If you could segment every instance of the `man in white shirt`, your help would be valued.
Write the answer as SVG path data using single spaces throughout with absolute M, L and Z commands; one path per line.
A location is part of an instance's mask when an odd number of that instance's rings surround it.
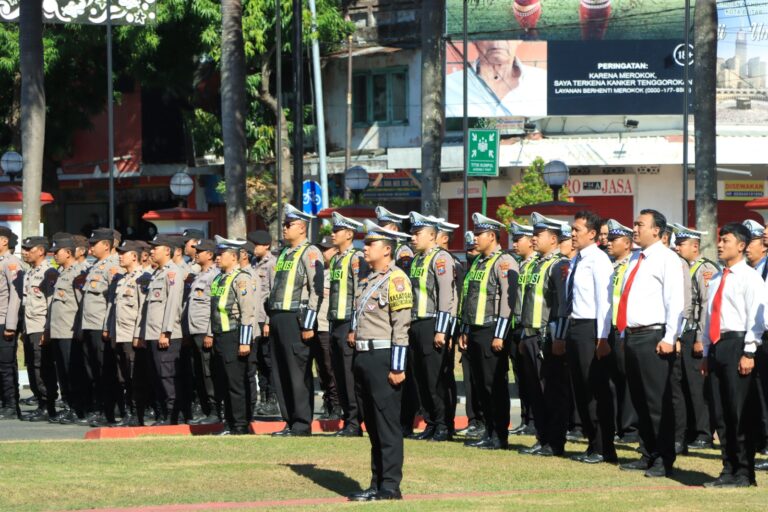
M 660 238 L 666 227 L 666 217 L 656 210 L 644 209 L 634 222 L 633 240 L 642 249 L 629 263 L 617 313 L 617 330 L 624 333 L 627 378 L 633 403 L 638 414 L 642 453 L 641 460 L 619 466 L 625 470 L 643 470 L 648 477 L 670 476 L 675 458 L 674 438 L 675 420 L 671 397 L 670 377 L 675 357 L 675 347 L 683 311 L 684 284 L 679 257 L 663 245 Z
M 572 243 L 578 253 L 571 262 L 566 284 L 566 313 L 569 320 L 566 347 L 575 401 L 584 434 L 588 440 L 587 451 L 571 458 L 584 463 L 617 462 L 614 444 L 615 429 L 613 399 L 609 379 L 614 361 L 608 341 L 611 328 L 611 282 L 613 267 L 609 258 L 596 244 L 601 222 L 600 216 L 590 211 L 577 212 L 572 228 Z
M 756 271 L 747 265 L 743 255 L 751 235 L 746 227 L 737 223 L 728 223 L 721 229 L 717 255 L 726 266 L 712 278 L 711 287 L 714 292 L 710 294 L 707 306 L 705 327 L 702 336 L 704 359 L 702 373 L 709 376 L 710 394 L 710 412 L 717 430 L 723 462 L 722 472 L 716 480 L 703 484 L 707 487 L 749 487 L 754 481 L 755 427 L 760 415 L 754 403 L 754 356 L 765 328 L 763 315 L 765 288 Z
M 476 47 L 479 56 L 477 60 L 468 64 L 472 67 L 467 72 L 468 117 L 546 116 L 547 111 L 547 70 L 524 64 L 517 58 L 517 52 L 520 45 L 526 43 L 518 40 L 489 40 L 470 43 Z M 459 70 L 446 76 L 446 117 L 463 117 L 463 69 Z

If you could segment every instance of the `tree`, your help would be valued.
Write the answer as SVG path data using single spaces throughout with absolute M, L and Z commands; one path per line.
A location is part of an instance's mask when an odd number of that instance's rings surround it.
M 505 199 L 505 203 L 500 206 L 496 213 L 497 218 L 507 225 L 514 221 L 523 224 L 528 224 L 528 218 L 515 216 L 514 210 L 521 207 L 549 201 L 552 199 L 552 190 L 544 181 L 542 173 L 545 163 L 541 157 L 537 157 L 528 168 L 522 171 L 520 182 L 512 186 L 510 192 Z M 563 187 L 560 191 L 560 200 L 567 200 L 567 187 Z
M 222 130 L 223 136 L 226 191 L 226 203 L 228 236 L 244 238 L 247 230 L 245 197 L 246 185 L 246 137 L 245 133 L 246 103 L 246 88 L 245 55 L 242 22 L 242 5 L 240 0 L 222 0 L 221 73 Z
M 715 2 L 700 2 L 695 3 L 694 20 L 694 46 L 696 50 L 693 67 L 693 81 L 695 85 L 693 89 L 695 128 L 695 186 L 696 228 L 707 232 L 709 234 L 702 237 L 701 246 L 703 255 L 715 260 L 718 221 L 717 215 L 716 103 L 717 19 L 717 7 Z
M 39 235 L 41 207 L 40 198 L 42 183 L 46 111 L 46 102 L 44 82 L 42 2 L 28 1 L 21 3 L 19 21 L 20 81 L 20 115 L 21 147 L 23 155 L 23 196 L 22 237 Z
M 444 44 L 442 33 L 445 22 L 445 2 L 441 0 L 422 0 L 421 24 L 422 58 L 421 91 L 422 142 L 421 147 L 422 175 L 422 213 L 439 215 L 441 152 L 444 128 L 444 111 L 443 107 L 444 85 L 443 75 L 444 57 Z

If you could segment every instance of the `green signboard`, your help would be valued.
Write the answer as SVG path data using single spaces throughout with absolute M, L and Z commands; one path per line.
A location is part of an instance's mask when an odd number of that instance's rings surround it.
M 498 129 L 469 129 L 469 139 L 467 161 L 467 175 L 473 177 L 498 177 L 499 139 Z

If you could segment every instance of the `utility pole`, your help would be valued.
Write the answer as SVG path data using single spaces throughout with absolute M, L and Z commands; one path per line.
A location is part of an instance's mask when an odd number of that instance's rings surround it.
M 422 190 L 421 203 L 421 212 L 427 215 L 439 215 L 441 152 L 444 129 L 444 47 L 442 37 L 445 24 L 445 0 L 422 0 L 421 29 L 422 52 L 421 99 L 422 146 L 421 151 L 422 172 L 421 181 Z
M 351 31 L 347 41 L 348 47 L 347 70 L 346 112 L 345 156 L 345 171 L 351 167 L 351 155 L 352 133 L 353 120 L 352 117 L 352 93 L 353 71 L 352 48 L 353 50 L 353 34 Z M 344 189 L 344 198 L 348 199 L 350 195 L 349 189 L 345 186 Z M 345 18 L 347 22 L 351 20 L 348 13 Z
M 717 6 L 715 2 L 700 1 L 695 3 L 694 20 L 694 46 L 696 53 L 694 59 L 694 70 L 695 168 L 696 229 L 709 232 L 702 239 L 701 247 L 703 255 L 714 260 L 716 256 L 717 224 L 717 169 L 716 146 L 716 75 L 715 71 L 717 55 Z
M 294 27 L 292 48 L 293 58 L 294 103 L 293 108 L 293 176 L 294 206 L 301 211 L 303 205 L 302 198 L 303 168 L 303 148 L 304 144 L 303 131 L 303 60 L 302 37 L 302 0 L 293 0 L 293 23 Z

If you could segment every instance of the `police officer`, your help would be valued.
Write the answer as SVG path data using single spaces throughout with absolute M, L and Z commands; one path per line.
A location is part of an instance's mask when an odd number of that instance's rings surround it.
M 311 356 L 315 364 L 322 391 L 323 410 L 318 419 L 327 420 L 343 420 L 344 412 L 341 406 L 338 387 L 332 361 L 331 348 L 331 328 L 329 318 L 329 300 L 331 293 L 330 266 L 332 258 L 339 253 L 333 242 L 331 236 L 325 236 L 316 244 L 322 252 L 324 261 L 323 298 L 318 314 L 317 341 L 311 344 Z
M 685 319 L 680 340 L 680 360 L 683 382 L 685 421 L 683 429 L 686 438 L 679 440 L 687 443 L 688 449 L 705 449 L 712 448 L 712 434 L 709 413 L 705 395 L 705 381 L 701 372 L 703 356 L 702 336 L 704 314 L 709 295 L 709 282 L 719 270 L 719 266 L 701 255 L 699 251 L 701 237 L 707 233 L 690 229 L 679 224 L 673 224 L 676 251 L 690 265 L 688 270 L 691 300 L 690 310 L 684 314 Z
M 256 354 L 260 400 L 255 413 L 256 415 L 273 416 L 280 414 L 277 403 L 277 396 L 274 389 L 268 327 L 269 318 L 266 313 L 267 307 L 266 301 L 257 311 L 257 319 L 262 335 L 257 338 L 256 347 Z M 254 265 L 256 281 L 260 289 L 260 296 L 266 300 L 269 296 L 274 279 L 276 259 L 271 251 L 272 238 L 267 231 L 261 230 L 248 233 L 247 239 L 254 244 Z
M 89 266 L 87 259 L 90 247 L 89 246 L 88 238 L 82 235 L 72 235 L 72 238 L 75 244 L 75 255 L 76 263 L 80 266 L 82 271 L 88 270 Z
M 281 410 L 286 421 L 286 428 L 272 435 L 281 436 L 310 436 L 313 411 L 313 384 L 309 344 L 314 337 L 317 315 L 322 300 L 323 274 L 323 263 L 321 251 L 307 240 L 308 223 L 313 217 L 300 211 L 288 203 L 284 209 L 283 236 L 286 244 L 277 261 L 275 279 L 269 301 L 270 331 L 274 338 L 274 367 Z
M 427 413 L 427 429 L 416 439 L 439 441 L 447 441 L 450 435 L 446 420 L 446 410 L 448 406 L 448 392 L 444 369 L 444 362 L 447 352 L 447 338 L 453 323 L 451 313 L 453 298 L 453 282 L 454 274 L 453 261 L 448 252 L 437 245 L 437 235 L 440 219 L 411 212 L 410 219 L 413 244 L 417 252 L 410 266 L 410 277 L 415 306 L 412 310 L 411 326 L 409 332 L 409 354 L 412 358 L 414 372 L 411 377 L 415 377 L 421 399 Z
M 395 266 L 393 258 L 398 241 L 405 241 L 408 236 L 377 226 L 370 221 L 365 221 L 368 232 L 366 236 L 365 258 L 372 270 L 358 301 L 349 338 L 355 343 L 354 369 L 357 394 L 371 443 L 371 479 L 369 488 L 348 497 L 353 501 L 402 500 L 400 488 L 403 462 L 403 435 L 400 423 L 402 385 L 405 379 L 409 327 L 413 300 L 409 279 L 403 270 Z
M 81 266 L 77 264 L 75 255 L 76 249 L 74 238 L 69 237 L 52 241 L 51 250 L 59 268 L 59 272 L 49 309 L 49 327 L 46 336 L 49 340 L 55 353 L 55 360 L 61 393 L 66 409 L 59 412 L 58 416 L 50 418 L 51 423 L 71 424 L 85 416 L 85 408 L 87 404 L 83 403 L 83 391 L 81 387 L 84 365 L 81 343 L 73 343 L 73 339 L 78 329 L 80 306 L 83 294 L 81 277 L 84 272 Z
M 92 414 L 82 420 L 82 425 L 101 426 L 114 422 L 114 397 L 116 377 L 116 360 L 111 345 L 102 338 L 107 310 L 107 300 L 114 278 L 120 270 L 118 259 L 112 253 L 115 235 L 113 230 L 106 228 L 98 228 L 93 231 L 89 239 L 90 251 L 96 260 L 86 274 L 81 309 L 81 333 L 76 333 L 76 337 L 82 340 L 87 382 L 86 388 L 88 409 Z
M 533 226 L 523 225 L 512 221 L 509 232 L 512 238 L 512 253 L 519 259 L 520 273 L 518 279 L 518 292 L 516 298 L 514 310 L 515 327 L 512 333 L 513 341 L 510 347 L 511 362 L 521 404 L 521 424 L 517 427 L 510 430 L 510 434 L 517 435 L 535 435 L 535 429 L 533 422 L 533 414 L 529 398 L 527 394 L 527 387 L 524 383 L 525 374 L 522 370 L 522 357 L 518 349 L 522 338 L 522 330 L 521 317 L 524 297 L 527 287 L 530 283 L 532 272 L 539 254 L 534 250 L 532 241 L 533 233 Z
M 217 268 L 214 262 L 216 255 L 216 245 L 213 240 L 201 239 L 194 246 L 195 253 L 194 262 L 199 268 L 190 283 L 190 293 L 185 305 L 184 317 L 187 323 L 187 330 L 192 340 L 193 362 L 192 366 L 193 382 L 204 416 L 190 423 L 195 424 L 214 424 L 220 422 L 223 417 L 223 412 L 220 407 L 220 400 L 224 395 L 223 390 L 217 391 L 213 376 L 212 353 L 214 338 L 209 335 L 211 315 L 211 284 L 218 273 Z
M 329 266 L 330 288 L 328 307 L 328 317 L 331 336 L 330 349 L 334 376 L 343 412 L 344 426 L 336 436 L 362 436 L 360 412 L 355 394 L 355 383 L 353 371 L 354 347 L 347 342 L 356 300 L 360 291 L 361 282 L 364 283 L 368 273 L 368 267 L 361 252 L 353 246 L 354 235 L 363 227 L 361 223 L 343 216 L 337 212 L 332 213 L 332 241 L 338 253 L 331 259 Z
M 465 277 L 463 285 L 461 316 L 463 327 L 459 344 L 470 351 L 473 378 L 477 385 L 486 425 L 486 435 L 478 441 L 468 440 L 465 446 L 494 450 L 508 448 L 508 428 L 510 419 L 508 382 L 509 348 L 506 342 L 512 322 L 512 310 L 517 292 L 518 265 L 512 256 L 502 251 L 500 245 L 500 233 L 505 225 L 478 213 L 473 213 L 473 220 L 478 254 Z
M 393 213 L 381 206 L 377 206 L 375 210 L 379 226 L 383 227 L 390 230 L 398 232 L 402 231 L 404 221 L 408 219 L 408 215 L 401 215 Z M 397 246 L 394 257 L 396 265 L 403 269 L 406 273 L 409 272 L 411 262 L 414 256 L 413 251 L 407 242 L 400 241 Z
M 250 369 L 251 365 L 251 348 L 254 337 L 253 331 L 255 326 L 255 303 L 258 299 L 259 288 L 255 287 L 250 274 L 240 267 L 240 251 L 245 242 L 225 239 L 217 235 L 215 239 L 220 271 L 213 280 L 210 287 L 211 303 L 211 317 L 209 334 L 214 337 L 214 350 L 216 355 L 217 373 L 225 379 L 227 392 L 225 398 L 227 427 L 221 434 L 226 435 L 243 435 L 248 433 L 248 422 L 252 418 L 251 403 Z
M 188 260 L 185 265 L 185 269 L 188 273 L 197 274 L 201 271 L 200 266 L 196 261 L 196 246 L 205 236 L 204 232 L 199 229 L 188 228 L 183 231 L 181 236 L 184 242 L 183 253 Z
M 150 350 L 154 366 L 156 387 L 155 393 L 161 404 L 160 417 L 152 426 L 177 424 L 183 400 L 182 377 L 178 371 L 182 341 L 181 318 L 184 287 L 183 278 L 183 270 L 178 268 L 172 261 L 172 255 L 177 246 L 177 241 L 167 235 L 158 235 L 149 243 L 152 247 L 151 256 L 157 268 L 154 272 L 148 285 L 145 312 L 140 338 Z
M 0 323 L 0 329 L 3 333 L 0 343 L 0 419 L 18 419 L 18 377 L 17 348 L 23 277 L 21 261 L 13 254 L 18 238 L 11 230 L 4 226 L 0 226 Z
M 559 456 L 563 454 L 569 417 L 569 381 L 566 363 L 564 288 L 564 277 L 568 270 L 568 260 L 563 257 L 559 250 L 565 227 L 562 222 L 534 212 L 531 216 L 531 224 L 534 230 L 533 245 L 539 256 L 531 273 L 530 283 L 526 286 L 521 315 L 523 329 L 520 350 L 523 361 L 524 378 L 533 412 L 537 441 L 532 447 L 522 449 L 519 453 L 546 456 Z
M 134 344 L 141 334 L 142 312 L 146 298 L 146 285 L 150 279 L 140 266 L 140 246 L 133 241 L 125 240 L 117 247 L 117 251 L 121 270 L 109 300 L 110 304 L 105 324 L 105 339 L 111 344 L 116 356 L 117 366 L 118 403 L 122 410 L 122 419 L 119 426 L 137 426 L 143 424 L 143 410 L 146 400 L 145 383 L 133 378 L 136 374 L 136 352 Z
M 58 273 L 50 265 L 46 257 L 49 245 L 46 237 L 26 237 L 22 242 L 22 257 L 30 268 L 24 275 L 22 304 L 24 309 L 24 353 L 31 389 L 38 401 L 38 408 L 20 419 L 35 422 L 47 421 L 56 414 L 55 405 L 57 390 L 52 344 L 45 337 L 49 318 L 48 313 L 49 303 L 53 293 Z
M 437 245 L 447 252 L 453 261 L 451 313 L 451 324 L 446 341 L 447 350 L 443 362 L 443 367 L 441 371 L 445 378 L 448 395 L 448 401 L 446 407 L 446 422 L 448 429 L 452 435 L 455 431 L 455 416 L 458 399 L 458 391 L 454 373 L 456 348 L 458 344 L 456 338 L 458 331 L 458 309 L 460 301 L 460 293 L 465 271 L 462 261 L 449 251 L 452 235 L 459 226 L 441 219 L 438 225 L 437 240 Z

